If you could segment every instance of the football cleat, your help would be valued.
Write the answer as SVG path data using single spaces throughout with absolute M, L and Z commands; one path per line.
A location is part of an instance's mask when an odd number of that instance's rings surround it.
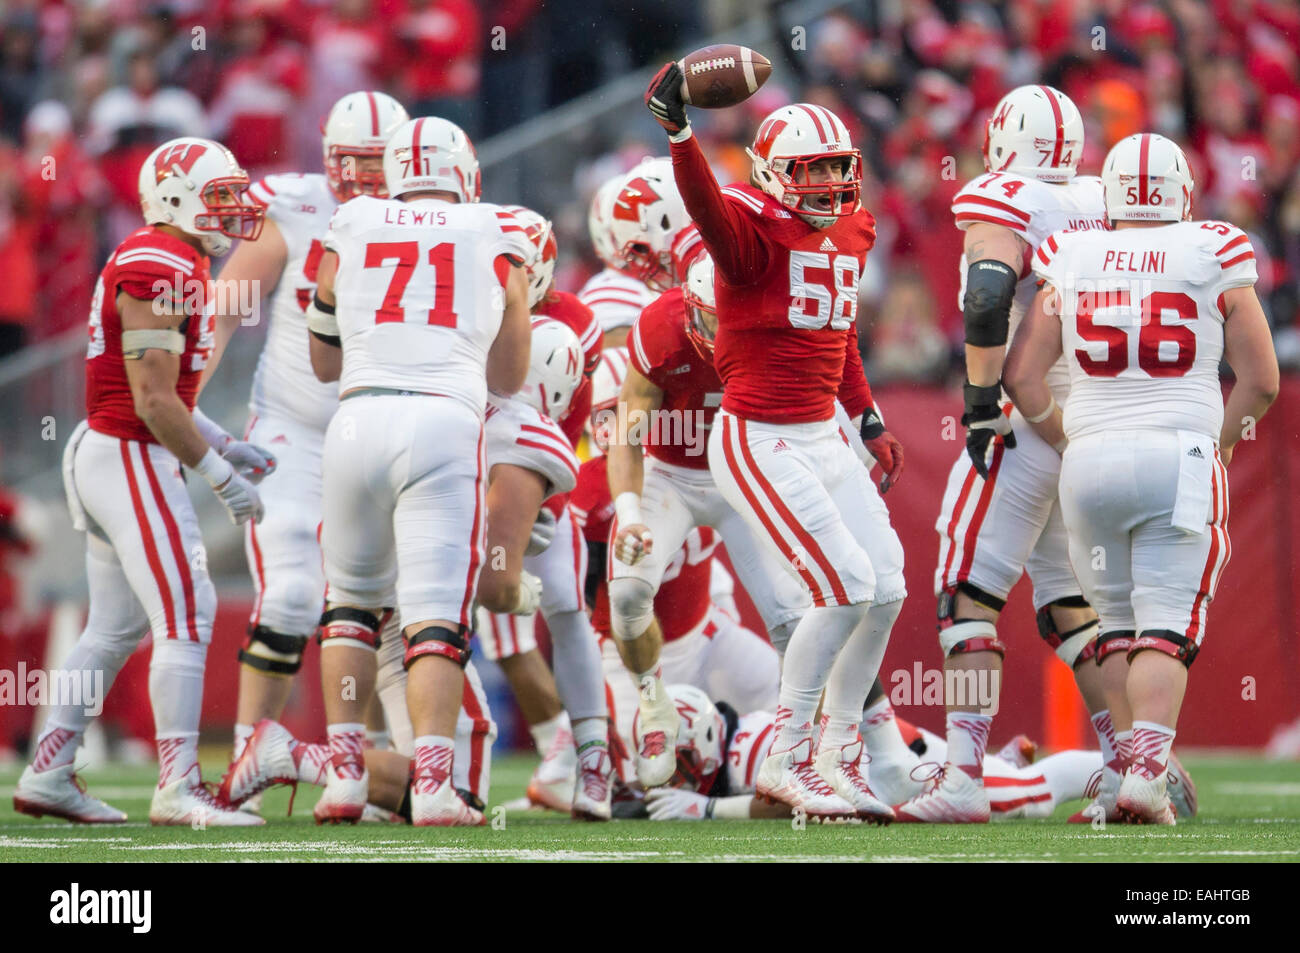
M 1190 775 L 1171 750 L 1167 767 L 1167 792 L 1178 816 L 1185 818 L 1196 816 L 1197 811 L 1197 789 Z
M 818 771 L 813 759 L 811 738 L 806 738 L 791 749 L 765 758 L 756 781 L 756 794 L 772 802 L 785 804 L 795 811 L 802 811 L 812 818 L 831 820 L 848 820 L 858 816 L 855 807 L 838 794 L 835 789 Z
M 949 762 L 937 770 L 928 791 L 894 808 L 897 819 L 902 822 L 925 823 L 989 823 L 991 815 L 990 801 L 987 792 L 962 768 Z
M 256 813 L 260 805 L 260 795 L 266 788 L 279 784 L 293 784 L 296 793 L 297 771 L 292 752 L 293 736 L 281 724 L 265 718 L 257 724 L 238 758 L 233 761 L 220 784 L 219 795 L 223 802 L 233 806 L 239 806 L 247 813 Z
M 893 810 L 873 793 L 860 771 L 863 749 L 863 743 L 860 738 L 854 742 L 838 749 L 833 748 L 820 751 L 815 760 L 816 769 L 823 779 L 828 782 L 837 794 L 854 807 L 858 817 L 869 822 L 887 824 L 895 819 Z
M 1022 733 L 1010 740 L 998 753 L 999 757 L 1021 768 L 1027 767 L 1034 762 L 1038 745 Z
M 1176 825 L 1176 814 L 1167 791 L 1168 771 L 1163 772 L 1152 781 L 1130 770 L 1125 776 L 1120 786 L 1116 802 L 1119 812 L 1137 823 L 1164 825 Z
M 368 800 L 369 771 L 362 770 L 360 777 L 352 777 L 355 773 L 355 764 L 345 765 L 345 776 L 340 776 L 336 762 L 332 759 L 326 769 L 327 782 L 324 790 L 313 811 L 316 824 L 345 822 L 355 824 L 361 819 Z
M 1085 824 L 1091 823 L 1100 815 L 1109 823 L 1123 822 L 1125 819 L 1116 807 L 1116 800 L 1123 776 L 1118 769 L 1120 761 L 1114 761 L 1093 774 L 1085 788 L 1085 795 L 1092 798 L 1091 804 L 1070 816 L 1067 822 Z
M 641 680 L 639 705 L 634 733 L 640 737 L 636 755 L 636 772 L 639 783 L 646 789 L 667 784 L 674 775 L 677 765 L 676 750 L 679 716 L 674 700 L 661 681 L 653 675 L 647 675 Z
M 571 815 L 574 819 L 593 821 L 607 821 L 611 819 L 611 808 L 613 764 L 606 745 L 592 743 L 579 756 L 578 776 L 571 807 Z
M 361 823 L 374 824 L 404 823 L 404 819 L 399 814 L 371 803 L 366 803 L 361 818 Z
M 22 774 L 14 791 L 13 804 L 15 811 L 35 817 L 49 816 L 61 818 L 76 823 L 123 823 L 128 819 L 125 813 L 86 793 L 85 785 L 75 772 L 73 764 L 70 763 L 38 772 L 29 765 Z
M 567 813 L 574 801 L 577 755 L 571 730 L 561 728 L 556 735 L 530 779 L 526 793 L 529 802 L 534 805 Z
M 197 829 L 208 827 L 262 826 L 266 823 L 261 817 L 241 811 L 226 804 L 206 785 L 202 784 L 199 768 L 196 763 L 183 777 L 155 790 L 150 808 L 149 819 L 152 824 L 160 826 L 191 826 Z
M 481 826 L 487 823 L 483 813 L 465 803 L 455 789 L 449 778 L 438 779 L 433 776 L 413 779 L 410 790 L 411 823 L 415 826 Z

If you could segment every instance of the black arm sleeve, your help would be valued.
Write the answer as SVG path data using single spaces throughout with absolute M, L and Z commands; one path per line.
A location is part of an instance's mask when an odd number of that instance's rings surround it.
M 1009 311 L 1015 295 L 1017 276 L 1014 270 L 1001 261 L 985 259 L 972 263 L 968 268 L 963 306 L 966 343 L 977 347 L 997 347 L 1006 345 L 1009 332 Z
M 588 554 L 588 567 L 586 577 L 584 581 L 584 598 L 589 609 L 595 609 L 596 595 L 600 585 L 604 580 L 608 544 L 606 542 L 587 540 Z

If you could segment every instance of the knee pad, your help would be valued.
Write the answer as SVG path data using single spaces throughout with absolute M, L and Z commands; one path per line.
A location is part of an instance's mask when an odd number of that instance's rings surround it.
M 640 579 L 626 577 L 608 580 L 611 626 L 615 638 L 622 640 L 631 640 L 637 638 L 647 630 L 654 620 L 653 604 L 655 592 L 649 584 Z
M 1096 661 L 1099 666 L 1108 656 L 1118 652 L 1123 652 L 1127 654 L 1132 647 L 1136 634 L 1134 630 L 1112 630 L 1098 636 L 1095 643 L 1096 649 Z
M 1089 604 L 1080 596 L 1062 598 L 1037 610 L 1036 618 L 1040 635 L 1062 661 L 1073 669 L 1083 662 L 1093 659 L 1097 651 L 1096 642 L 1100 622 L 1096 619 L 1063 633 L 1058 633 L 1051 612 L 1052 606 L 1067 608 L 1086 608 Z
M 1144 630 L 1132 643 L 1128 651 L 1128 658 L 1130 662 L 1135 654 L 1144 650 L 1154 650 L 1170 656 L 1183 663 L 1189 669 L 1199 652 L 1199 646 L 1192 640 L 1171 630 Z
M 979 602 L 1000 611 L 1006 602 L 968 584 L 962 583 L 955 587 L 945 589 L 940 593 L 938 603 L 938 638 L 945 657 L 981 651 L 994 651 L 1001 657 L 1005 657 L 1005 645 L 998 639 L 996 626 L 992 621 L 956 618 L 955 596 L 958 591 L 963 591 Z
M 303 652 L 310 637 L 277 632 L 263 625 L 250 625 L 244 642 L 238 654 L 239 663 L 269 674 L 291 676 L 297 673 L 301 667 Z
M 403 663 L 408 670 L 416 659 L 429 655 L 441 656 L 454 662 L 463 669 L 470 658 L 471 653 L 468 629 L 463 625 L 454 631 L 442 626 L 428 626 L 406 638 L 406 651 Z
M 317 632 L 318 643 L 323 647 L 344 645 L 376 651 L 380 643 L 380 633 L 393 609 L 389 608 L 382 609 L 380 616 L 368 610 L 347 606 L 339 606 L 327 610 L 322 614 Z

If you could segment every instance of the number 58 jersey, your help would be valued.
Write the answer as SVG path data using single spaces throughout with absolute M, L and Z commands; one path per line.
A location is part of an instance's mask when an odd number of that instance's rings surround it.
M 363 386 L 422 392 L 457 399 L 482 418 L 487 396 L 485 369 L 487 354 L 501 326 L 509 267 L 506 255 L 523 262 L 533 252 L 522 228 L 511 214 L 491 204 L 457 204 L 431 198 L 409 202 L 360 196 L 338 207 L 323 244 L 340 259 L 335 282 L 336 310 L 343 350 L 340 392 Z
M 1224 351 L 1224 292 L 1252 285 L 1257 281 L 1255 257 L 1248 238 L 1240 229 L 1223 222 L 1181 222 L 1162 226 L 1101 232 L 1060 231 L 1048 237 L 1034 254 L 1034 271 L 1060 295 L 1063 349 L 1070 376 L 1070 397 L 1064 411 L 1064 428 L 1071 439 L 1103 431 L 1152 429 L 1189 431 L 1218 439 L 1224 412 L 1218 369 Z

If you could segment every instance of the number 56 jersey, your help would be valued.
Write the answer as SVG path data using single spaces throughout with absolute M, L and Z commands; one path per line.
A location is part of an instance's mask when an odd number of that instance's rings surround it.
M 485 368 L 487 354 L 502 324 L 510 256 L 522 263 L 533 252 L 524 232 L 511 214 L 491 204 L 457 204 L 431 198 L 409 202 L 360 195 L 337 208 L 323 244 L 340 259 L 334 287 L 343 354 L 340 392 L 359 387 L 377 387 L 447 396 L 463 403 L 482 418 L 487 396 Z
M 1064 427 L 1071 440 L 1092 433 L 1121 430 L 1183 430 L 1218 439 L 1224 412 L 1218 369 L 1224 348 L 1224 292 L 1253 284 L 1257 279 L 1254 252 L 1245 233 L 1223 222 L 1181 222 L 1162 226 L 1101 232 L 1059 232 L 1049 237 L 1034 254 L 1035 273 L 1056 290 L 1061 300 L 1062 344 L 1070 375 L 1070 398 L 1064 409 Z

